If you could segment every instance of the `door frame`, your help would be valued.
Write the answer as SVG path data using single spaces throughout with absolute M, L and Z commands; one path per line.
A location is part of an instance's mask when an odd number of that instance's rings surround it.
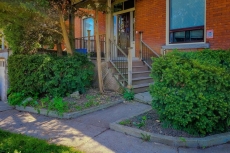
M 133 33 L 134 28 L 135 20 L 133 16 L 135 9 L 136 8 L 129 8 L 131 9 L 124 10 L 117 12 L 113 13 L 112 17 L 113 21 L 112 19 L 113 23 L 113 36 L 116 43 L 117 43 L 118 38 L 117 31 L 118 30 L 117 27 L 118 22 L 117 17 L 117 16 L 121 14 L 128 13 L 129 11 L 130 15 L 130 47 L 132 47 L 131 53 L 132 51 L 132 57 L 135 57 L 135 38 L 133 41 L 134 35 L 134 31 Z M 116 18 L 116 24 L 114 24 L 114 18 Z

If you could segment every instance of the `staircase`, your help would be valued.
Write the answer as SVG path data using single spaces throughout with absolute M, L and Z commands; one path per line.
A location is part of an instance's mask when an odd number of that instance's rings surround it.
M 148 91 L 149 85 L 149 84 L 153 83 L 153 81 L 151 77 L 149 76 L 150 74 L 150 70 L 148 66 L 143 62 L 136 58 L 133 58 L 132 63 L 132 88 L 134 93 L 139 93 Z M 124 87 L 127 87 L 128 83 L 127 84 L 128 72 L 128 64 L 127 60 L 122 61 L 122 65 L 119 60 L 119 62 L 115 60 L 112 60 L 111 63 L 114 67 L 114 73 L 113 75 L 118 82 Z M 116 66 L 119 70 L 115 69 Z M 120 73 L 118 72 L 120 69 Z
M 109 43 L 110 57 L 110 64 L 113 65 L 109 68 L 113 69 L 113 75 L 114 77 L 121 86 L 125 88 L 130 87 L 132 88 L 134 93 L 140 93 L 148 91 L 149 87 L 149 84 L 152 84 L 153 82 L 152 78 L 150 77 L 151 65 L 153 61 L 152 61 L 151 57 L 159 57 L 159 55 L 146 44 L 142 39 L 142 32 L 140 32 L 140 57 L 136 58 L 131 58 L 131 53 L 129 47 L 128 47 L 125 52 L 121 47 L 117 45 L 116 41 L 114 40 L 109 39 Z M 89 52 L 95 52 L 95 37 L 90 37 L 89 33 L 88 32 L 88 37 L 77 38 L 75 39 L 76 49 L 87 48 L 88 53 Z M 106 46 L 105 39 L 105 35 L 100 36 L 100 41 L 102 52 L 105 52 Z M 127 55 L 127 51 L 128 49 L 128 53 Z

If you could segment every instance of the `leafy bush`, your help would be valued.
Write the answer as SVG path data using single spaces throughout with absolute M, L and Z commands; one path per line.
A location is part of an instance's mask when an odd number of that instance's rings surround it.
M 23 93 L 17 92 L 13 93 L 11 93 L 8 97 L 8 103 L 13 106 L 17 105 L 21 105 L 21 104 L 24 99 L 25 98 Z
M 8 70 L 9 78 L 11 93 L 24 93 L 25 96 L 31 96 L 29 97 L 38 96 L 45 96 L 45 95 L 53 97 L 64 96 L 69 93 L 71 93 L 77 90 L 84 93 L 85 87 L 90 86 L 93 79 L 93 72 L 94 65 L 88 61 L 87 57 L 76 53 L 74 56 L 67 56 L 59 57 L 46 54 L 38 55 L 39 54 L 29 55 L 13 55 L 9 57 L 8 62 Z
M 152 103 L 154 109 L 156 109 L 161 119 L 164 123 L 173 125 L 174 128 L 178 129 L 182 129 L 192 134 L 200 134 L 205 135 L 210 133 L 226 131 L 229 125 L 230 117 L 230 51 L 214 50 L 203 50 L 205 51 L 193 52 L 182 52 L 174 51 L 161 58 L 154 59 L 153 68 L 151 74 L 155 83 L 150 86 L 150 91 L 154 99 Z
M 135 95 L 133 91 L 129 89 L 124 89 L 123 96 L 124 99 L 129 101 L 134 99 L 134 95 Z
M 55 110 L 59 116 L 63 116 L 63 114 L 67 109 L 67 103 L 63 101 L 63 98 L 59 97 L 55 97 L 49 104 L 49 110 L 48 108 L 49 112 L 51 110 Z

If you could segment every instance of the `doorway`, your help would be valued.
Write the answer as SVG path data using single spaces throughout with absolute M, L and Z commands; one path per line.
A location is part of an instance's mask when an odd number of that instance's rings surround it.
M 128 48 L 131 47 L 132 47 L 132 57 L 135 57 L 135 26 L 134 20 L 135 22 L 135 11 L 130 11 L 132 12 L 127 12 L 120 14 L 115 15 L 114 18 L 114 36 L 117 43 L 120 48 L 128 55 Z M 118 56 L 122 56 L 121 53 L 118 52 Z

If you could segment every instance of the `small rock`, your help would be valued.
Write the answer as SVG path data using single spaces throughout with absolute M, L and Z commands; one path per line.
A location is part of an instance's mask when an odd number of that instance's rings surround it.
M 73 93 L 70 95 L 71 98 L 80 99 L 80 96 L 79 91 L 77 91 Z

